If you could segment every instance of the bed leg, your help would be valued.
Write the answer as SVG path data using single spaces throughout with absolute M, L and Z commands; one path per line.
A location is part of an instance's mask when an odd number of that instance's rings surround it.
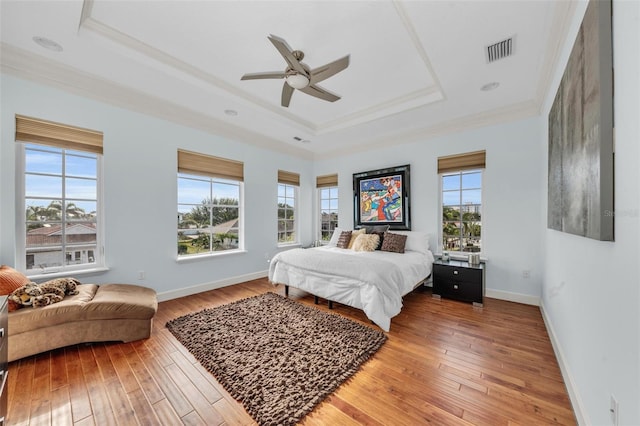
M 328 307 L 329 309 L 333 309 L 333 303 L 330 299 L 328 302 Z
M 285 285 L 285 296 L 288 297 L 289 295 L 289 286 L 287 285 Z
M 314 294 L 314 303 L 317 305 L 319 303 L 319 299 L 317 295 L 316 297 Z

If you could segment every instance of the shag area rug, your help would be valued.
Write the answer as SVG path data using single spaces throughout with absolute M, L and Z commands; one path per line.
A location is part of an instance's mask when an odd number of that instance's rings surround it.
M 166 326 L 206 369 L 210 371 L 231 395 L 242 403 L 250 415 L 261 425 L 291 425 L 296 423 L 359 369 L 361 364 L 377 351 L 387 339 L 384 333 L 335 314 L 329 314 L 312 307 L 306 306 L 274 293 L 266 293 L 214 308 L 208 309 L 169 321 Z

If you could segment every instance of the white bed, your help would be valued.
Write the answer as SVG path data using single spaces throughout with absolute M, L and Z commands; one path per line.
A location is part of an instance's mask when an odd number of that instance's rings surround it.
M 369 319 L 385 331 L 389 331 L 391 318 L 400 313 L 402 306 L 402 297 L 411 291 L 430 276 L 434 258 L 428 247 L 428 237 L 425 233 L 414 231 L 389 231 L 408 235 L 404 253 L 395 253 L 377 250 L 372 252 L 358 251 L 330 246 L 306 249 L 294 249 L 281 252 L 271 259 L 269 270 L 269 280 L 275 284 L 282 284 L 304 290 L 314 295 L 363 310 Z

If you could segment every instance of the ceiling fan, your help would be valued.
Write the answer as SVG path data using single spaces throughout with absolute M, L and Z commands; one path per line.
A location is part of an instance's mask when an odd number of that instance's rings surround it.
M 282 107 L 288 107 L 294 90 L 297 89 L 307 94 L 333 103 L 341 98 L 339 96 L 317 85 L 317 83 L 322 81 L 332 76 L 348 67 L 349 63 L 349 55 L 320 67 L 311 70 L 307 65 L 301 62 L 304 57 L 304 52 L 297 50 L 292 50 L 285 40 L 274 35 L 269 35 L 269 39 L 283 57 L 287 64 L 287 67 L 284 72 L 275 71 L 271 72 L 249 73 L 242 76 L 240 80 L 265 79 L 285 79 L 282 92 L 281 103 Z

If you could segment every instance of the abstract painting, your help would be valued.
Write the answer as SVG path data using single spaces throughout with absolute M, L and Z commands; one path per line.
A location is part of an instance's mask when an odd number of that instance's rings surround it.
M 614 192 L 613 111 L 611 1 L 598 1 L 592 0 L 588 6 L 549 114 L 548 189 L 548 228 L 581 236 L 604 241 L 614 241 Z
M 366 225 L 389 225 L 391 230 L 410 230 L 409 191 L 409 179 L 410 165 L 394 167 L 353 174 L 355 224 L 356 228 Z

